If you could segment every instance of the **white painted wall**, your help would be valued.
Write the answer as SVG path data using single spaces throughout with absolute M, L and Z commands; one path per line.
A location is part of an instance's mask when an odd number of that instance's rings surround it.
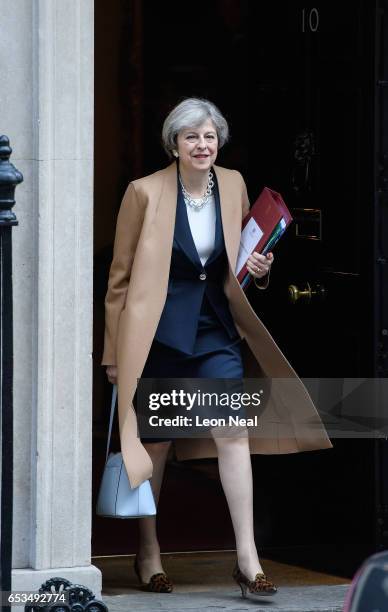
M 0 0 L 0 133 L 8 135 L 13 152 L 10 160 L 23 174 L 24 182 L 17 187 L 15 212 L 20 223 L 13 231 L 14 331 L 14 402 L 15 420 L 13 564 L 13 589 L 36 589 L 47 578 L 58 575 L 86 585 L 100 597 L 101 575 L 98 569 L 90 565 L 91 541 L 92 399 L 93 161 L 93 58 L 94 51 L 93 0 Z

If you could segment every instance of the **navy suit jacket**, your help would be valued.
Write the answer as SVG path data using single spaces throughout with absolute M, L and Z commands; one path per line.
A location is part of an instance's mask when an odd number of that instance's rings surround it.
M 228 264 L 224 241 L 217 179 L 213 173 L 216 216 L 214 250 L 203 266 L 199 256 L 192 235 L 181 188 L 178 179 L 178 198 L 167 296 L 155 336 L 156 340 L 185 353 L 192 355 L 195 351 L 196 337 L 199 330 L 208 330 L 206 337 L 207 349 L 218 348 L 220 341 L 219 327 L 223 328 L 223 336 L 234 342 L 239 336 L 230 313 L 228 301 L 222 289 Z

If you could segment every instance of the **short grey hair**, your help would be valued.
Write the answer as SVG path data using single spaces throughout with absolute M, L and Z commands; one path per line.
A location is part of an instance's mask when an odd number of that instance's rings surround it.
M 181 102 L 169 113 L 164 122 L 162 130 L 162 137 L 163 147 L 171 159 L 173 157 L 172 152 L 176 147 L 177 134 L 184 129 L 188 129 L 198 127 L 204 123 L 207 119 L 211 119 L 217 132 L 219 149 L 227 142 L 229 135 L 229 130 L 227 122 L 217 107 L 211 102 L 205 99 L 199 98 L 186 98 Z

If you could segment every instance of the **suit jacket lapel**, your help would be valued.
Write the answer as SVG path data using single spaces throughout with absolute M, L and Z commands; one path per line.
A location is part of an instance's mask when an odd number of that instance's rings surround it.
M 175 224 L 174 239 L 180 246 L 187 256 L 198 269 L 202 269 L 202 264 L 197 251 L 192 235 L 188 218 L 186 207 L 181 190 L 178 187 L 178 194 L 176 218 Z

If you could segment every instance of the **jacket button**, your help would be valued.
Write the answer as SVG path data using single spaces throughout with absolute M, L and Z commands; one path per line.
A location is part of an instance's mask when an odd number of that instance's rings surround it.
M 199 275 L 199 279 L 201 280 L 205 280 L 207 277 L 206 273 L 202 273 Z

